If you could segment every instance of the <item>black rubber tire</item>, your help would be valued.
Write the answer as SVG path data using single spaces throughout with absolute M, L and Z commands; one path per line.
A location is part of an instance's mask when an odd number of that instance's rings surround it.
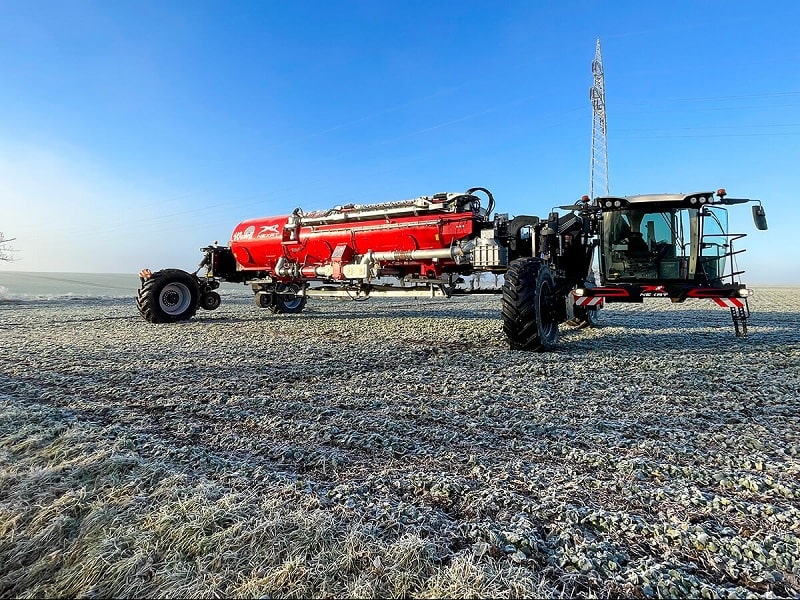
M 166 269 L 152 273 L 150 277 L 144 280 L 141 287 L 138 291 L 137 306 L 144 319 L 152 323 L 168 323 L 188 320 L 196 314 L 198 307 L 200 293 L 196 277 L 184 271 L 177 269 Z
M 296 284 L 291 283 L 284 286 L 279 286 L 275 295 L 275 302 L 268 307 L 271 312 L 275 314 L 294 314 L 299 313 L 305 308 L 307 301 L 307 296 L 299 296 L 292 294 L 281 294 L 282 291 L 288 288 L 295 292 L 300 291 L 300 286 Z
M 558 314 L 554 280 L 547 264 L 536 258 L 524 258 L 513 261 L 505 275 L 505 282 L 502 288 L 502 315 L 504 323 L 503 328 L 511 349 L 530 351 L 545 351 L 555 349 L 558 341 Z
M 273 297 L 271 293 L 263 291 L 256 292 L 254 300 L 255 304 L 258 308 L 271 308 L 272 299 Z
M 221 304 L 221 297 L 217 292 L 213 291 L 208 291 L 200 296 L 199 306 L 205 310 L 210 310 L 208 311 L 216 310 Z
M 574 312 L 574 325 L 579 328 L 584 328 L 586 327 L 595 328 L 600 326 L 599 315 L 599 309 L 592 307 L 586 308 L 579 306 L 574 306 L 573 310 Z

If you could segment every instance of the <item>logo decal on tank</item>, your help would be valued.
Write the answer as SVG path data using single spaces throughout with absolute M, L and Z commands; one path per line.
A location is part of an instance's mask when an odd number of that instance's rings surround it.
M 247 227 L 244 231 L 236 232 L 233 237 L 233 241 L 248 240 L 253 238 L 255 231 L 255 227 L 251 225 Z
M 269 225 L 261 226 L 259 233 L 258 232 L 257 238 L 264 238 L 271 237 L 279 235 L 279 227 L 278 223 L 273 225 Z

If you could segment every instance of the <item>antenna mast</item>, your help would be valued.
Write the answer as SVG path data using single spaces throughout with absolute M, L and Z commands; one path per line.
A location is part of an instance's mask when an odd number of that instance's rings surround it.
M 592 122 L 591 169 L 590 182 L 590 198 L 594 198 L 596 188 L 598 194 L 609 195 L 606 110 L 605 103 L 604 74 L 602 61 L 600 40 L 598 37 L 596 45 L 596 54 L 592 63 L 593 85 L 590 89 L 590 97 L 593 117 Z

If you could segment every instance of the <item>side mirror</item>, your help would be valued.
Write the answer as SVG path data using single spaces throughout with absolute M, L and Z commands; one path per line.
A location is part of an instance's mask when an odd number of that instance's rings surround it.
M 752 207 L 753 217 L 755 227 L 759 230 L 763 231 L 768 229 L 768 226 L 765 211 L 763 206 L 759 204 Z

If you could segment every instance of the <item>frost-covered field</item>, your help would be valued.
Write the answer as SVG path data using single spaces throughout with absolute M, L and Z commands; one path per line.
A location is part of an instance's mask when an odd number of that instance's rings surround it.
M 447 301 L 311 302 L 303 315 L 276 316 L 255 308 L 249 296 L 231 292 L 220 309 L 187 323 L 157 326 L 142 321 L 131 300 L 80 300 L 0 304 L 0 597 L 110 596 L 119 597 L 494 596 L 798 596 L 800 583 L 800 289 L 756 289 L 749 339 L 734 338 L 728 312 L 706 301 L 675 306 L 666 301 L 607 308 L 601 329 L 563 330 L 559 351 L 545 355 L 508 351 L 502 337 L 498 296 L 462 297 Z

